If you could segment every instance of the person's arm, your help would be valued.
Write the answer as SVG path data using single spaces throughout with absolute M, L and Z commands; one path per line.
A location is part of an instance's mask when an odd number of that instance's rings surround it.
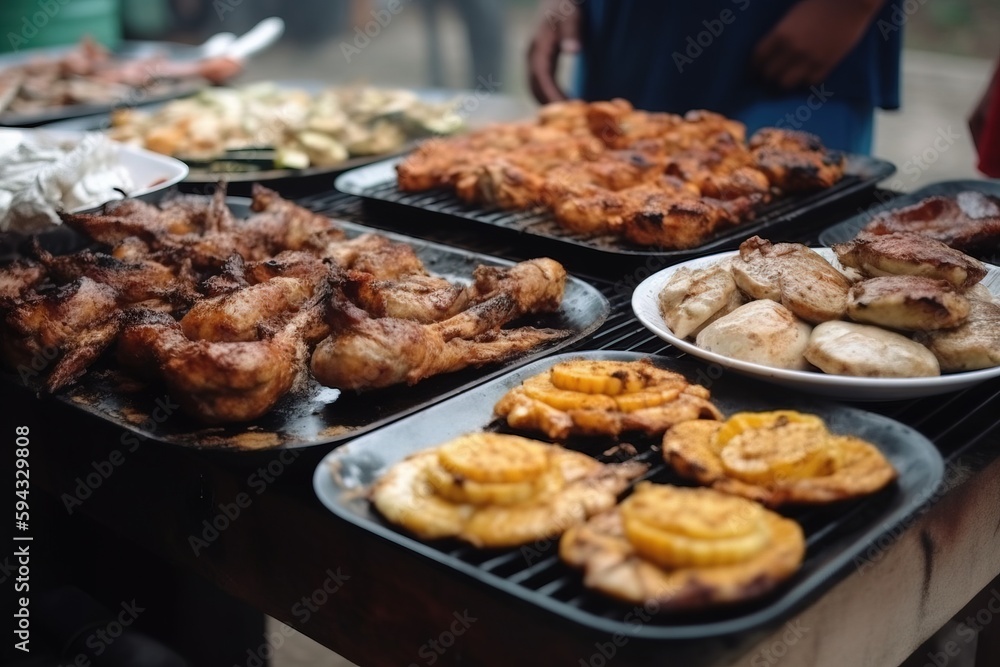
M 990 105 L 995 96 L 1000 95 L 1000 63 L 999 61 L 990 82 L 977 104 L 974 108 L 968 120 L 969 128 L 975 145 L 978 151 L 981 149 L 980 143 Z
M 560 88 L 556 80 L 556 72 L 560 55 L 564 53 L 577 53 L 580 49 L 579 37 L 581 16 L 578 6 L 580 0 L 544 0 L 541 5 L 541 17 L 530 44 L 528 54 L 529 79 L 532 92 L 536 99 L 543 104 L 567 99 L 567 95 Z
M 821 83 L 861 39 L 878 14 L 885 0 L 802 0 L 791 8 L 781 20 L 758 44 L 753 55 L 753 66 L 763 79 L 781 88 L 789 89 Z

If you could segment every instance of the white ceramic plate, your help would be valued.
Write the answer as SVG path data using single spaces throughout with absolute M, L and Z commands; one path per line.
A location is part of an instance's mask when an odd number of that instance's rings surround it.
M 672 266 L 651 276 L 640 284 L 633 293 L 632 306 L 637 317 L 644 326 L 661 338 L 682 350 L 717 366 L 759 379 L 799 390 L 855 401 L 881 401 L 909 399 L 957 391 L 996 377 L 1000 377 L 1000 367 L 921 378 L 871 378 L 824 374 L 818 371 L 799 371 L 774 368 L 731 358 L 699 348 L 693 343 L 675 336 L 664 322 L 658 307 L 658 296 L 673 274 L 682 267 L 703 268 L 737 254 L 733 251 L 699 258 Z M 1000 268 L 988 264 L 988 273 L 983 283 L 994 296 L 1000 296 Z M 840 267 L 832 250 L 822 248 L 814 250 L 835 265 Z
M 120 163 L 127 171 L 135 187 L 129 194 L 130 198 L 155 199 L 155 195 L 177 184 L 186 178 L 189 170 L 187 165 L 178 160 L 140 148 L 119 144 L 118 149 Z M 85 132 L 39 129 L 0 129 L 0 154 L 14 148 L 26 138 L 33 135 L 50 137 L 62 141 L 73 141 L 84 136 Z M 107 202 L 95 202 L 89 205 L 72 210 L 72 214 L 96 208 Z

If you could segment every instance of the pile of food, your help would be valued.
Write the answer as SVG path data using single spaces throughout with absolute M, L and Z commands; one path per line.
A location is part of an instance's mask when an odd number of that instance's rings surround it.
M 213 199 L 177 197 L 158 208 L 134 199 L 112 204 L 99 214 L 64 215 L 64 223 L 106 248 L 55 257 L 36 247 L 35 258 L 20 260 L 0 268 L 0 327 L 4 361 L 27 381 L 41 375 L 43 388 L 54 392 L 78 379 L 106 350 L 113 349 L 120 368 L 137 377 L 162 383 L 188 413 L 209 424 L 255 420 L 311 377 L 340 390 L 362 391 L 416 382 L 436 374 L 501 361 L 568 335 L 562 330 L 502 327 L 528 314 L 559 310 L 567 275 L 561 265 L 549 259 L 535 259 L 507 268 L 478 266 L 471 284 L 455 284 L 429 273 L 411 246 L 371 233 L 349 238 L 325 216 L 314 214 L 257 185 L 249 219 L 234 220 L 221 186 Z
M 0 232 L 34 233 L 60 223 L 59 212 L 88 208 L 121 198 L 135 186 L 127 170 L 120 163 L 117 145 L 99 133 L 88 133 L 78 140 L 64 140 L 42 134 L 21 135 L 15 145 L 7 148 L 0 146 Z
M 682 250 L 700 245 L 724 229 L 753 219 L 760 206 L 786 195 L 831 187 L 844 176 L 844 156 L 827 150 L 816 137 L 804 133 L 773 128 L 762 129 L 748 140 L 742 123 L 705 111 L 690 112 L 686 116 L 638 111 L 622 99 L 608 102 L 564 102 L 545 106 L 534 121 L 496 125 L 455 138 L 424 143 L 398 165 L 398 187 L 408 193 L 447 187 L 468 204 L 512 210 L 545 209 L 566 228 L 586 236 L 613 234 L 640 245 Z
M 737 603 L 763 596 L 799 571 L 806 549 L 802 527 L 768 508 L 791 504 L 823 504 L 875 494 L 896 480 L 896 471 L 877 447 L 856 437 L 830 433 L 820 416 L 790 411 L 736 414 L 726 419 L 710 401 L 709 391 L 647 361 L 628 362 L 579 360 L 563 362 L 513 388 L 495 407 L 496 415 L 517 433 L 470 433 L 414 454 L 389 467 L 370 488 L 371 502 L 384 518 L 425 540 L 455 538 L 481 548 L 514 547 L 559 538 L 559 555 L 566 564 L 584 570 L 584 585 L 614 598 L 636 604 L 655 603 L 660 611 L 688 610 Z M 635 448 L 616 439 L 622 432 L 643 433 L 662 441 L 662 458 L 677 474 L 702 487 L 690 488 L 639 480 L 652 473 L 648 464 L 635 460 L 605 463 L 565 447 L 524 437 L 540 431 L 550 435 L 551 416 L 568 418 L 577 429 L 569 435 L 608 436 L 622 448 Z M 621 417 L 643 412 L 647 418 L 623 430 Z M 510 400 L 533 396 L 536 402 L 511 409 Z M 690 410 L 690 397 L 697 397 L 700 409 Z M 525 413 L 545 417 L 525 420 Z
M 329 88 L 314 94 L 304 90 L 282 88 L 268 82 L 238 88 L 212 88 L 186 99 L 173 101 L 152 112 L 135 109 L 123 109 L 113 113 L 111 135 L 114 139 L 191 162 L 205 163 L 210 171 L 252 171 L 262 151 L 273 151 L 271 167 L 282 169 L 300 169 L 337 165 L 352 157 L 379 155 L 396 152 L 417 138 L 455 133 L 464 123 L 451 102 L 433 103 L 424 101 L 411 91 L 362 87 Z
M 77 47 L 58 57 L 32 59 L 24 63 L 0 70 L 0 115 L 24 115 L 72 105 L 107 105 L 134 104 L 192 83 L 220 83 L 238 74 L 243 68 L 239 62 L 223 57 L 190 61 L 173 61 L 163 55 L 126 59 L 118 57 L 90 39 L 84 39 Z
M 817 369 L 830 374 L 870 377 L 921 377 L 1000 366 L 1000 307 L 991 291 L 980 283 L 988 272 L 981 262 L 928 236 L 898 231 L 879 235 L 864 232 L 853 241 L 833 247 L 839 263 L 838 267 L 803 244 L 773 243 L 755 236 L 741 244 L 739 255 L 699 269 L 678 268 L 658 296 L 663 321 L 677 337 L 693 339 L 700 348 L 734 359 L 772 367 L 796 370 Z

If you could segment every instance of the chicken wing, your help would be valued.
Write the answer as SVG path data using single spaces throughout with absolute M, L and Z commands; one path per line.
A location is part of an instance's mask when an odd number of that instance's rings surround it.
M 360 391 L 381 388 L 402 383 L 413 384 L 427 377 L 468 367 L 498 362 L 547 342 L 566 337 L 566 331 L 528 328 L 499 330 L 504 324 L 537 307 L 545 308 L 549 302 L 549 290 L 543 290 L 531 301 L 503 291 L 451 318 L 430 324 L 396 318 L 372 318 L 344 298 L 334 299 L 327 313 L 334 333 L 319 344 L 312 358 L 311 369 L 316 378 L 327 386 Z
M 145 310 L 129 312 L 118 344 L 117 356 L 122 365 L 142 375 L 161 377 L 184 410 L 207 423 L 227 423 L 253 420 L 270 411 L 279 400 L 291 390 L 303 372 L 308 355 L 307 338 L 322 325 L 321 298 L 314 298 L 271 337 L 260 340 L 231 342 L 193 341 L 186 336 L 180 323 L 161 313 Z
M 53 291 L 31 295 L 9 309 L 2 321 L 2 342 L 4 358 L 27 382 L 51 368 L 43 384 L 46 391 L 55 392 L 80 377 L 113 340 L 119 329 L 120 313 L 116 291 L 89 278 L 83 277 Z

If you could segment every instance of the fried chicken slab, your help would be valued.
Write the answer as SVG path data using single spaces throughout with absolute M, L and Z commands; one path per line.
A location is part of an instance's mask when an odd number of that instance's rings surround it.
M 541 108 L 536 121 L 493 126 L 464 136 L 427 142 L 397 165 L 398 187 L 406 193 L 448 188 L 461 200 L 480 207 L 510 210 L 547 210 L 558 223 L 583 236 L 616 234 L 638 245 L 680 249 L 699 246 L 726 227 L 753 219 L 757 209 L 776 195 L 829 188 L 843 178 L 844 157 L 826 150 L 813 135 L 772 128 L 758 132 L 748 144 L 743 124 L 707 111 L 693 111 L 684 116 L 638 111 L 623 99 L 600 102 L 560 102 Z

